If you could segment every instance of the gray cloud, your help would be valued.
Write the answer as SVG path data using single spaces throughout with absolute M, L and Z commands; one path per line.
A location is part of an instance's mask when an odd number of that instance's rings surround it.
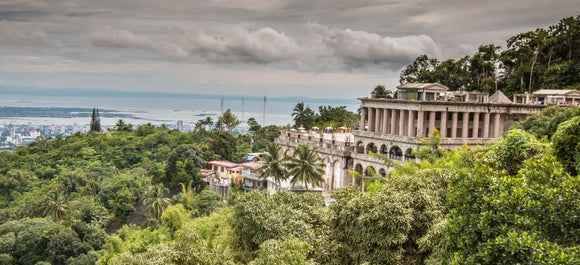
M 21 45 L 38 45 L 54 47 L 60 47 L 61 43 L 57 41 L 50 39 L 44 31 L 37 28 L 27 28 L 23 26 L 20 26 L 17 24 L 6 21 L 0 21 L 0 44 Z
M 472 53 L 479 45 L 492 43 L 503 46 L 507 38 L 519 33 L 555 24 L 563 17 L 578 15 L 578 0 L 491 0 L 485 1 L 429 0 L 367 0 L 347 1 L 325 0 L 192 0 L 188 1 L 178 0 L 0 0 L 0 54 L 3 65 L 8 65 L 17 58 L 48 58 L 46 69 L 59 69 L 50 65 L 54 56 L 61 60 L 82 61 L 88 70 L 99 64 L 104 70 L 109 64 L 111 69 L 128 62 L 146 66 L 164 63 L 173 67 L 171 80 L 182 78 L 184 84 L 206 78 L 187 67 L 196 66 L 211 68 L 217 79 L 226 70 L 248 70 L 231 80 L 260 79 L 246 76 L 253 70 L 272 84 L 291 73 L 312 78 L 311 82 L 302 79 L 302 84 L 315 83 L 323 74 L 337 74 L 323 82 L 329 87 L 338 87 L 341 83 L 341 75 L 355 75 L 364 80 L 372 80 L 372 84 L 360 84 L 370 89 L 377 79 L 384 79 L 388 86 L 395 86 L 400 68 L 412 62 L 416 56 L 424 53 L 443 59 L 461 57 Z M 104 86 L 119 87 L 119 81 Z M 287 78 L 286 86 L 291 86 L 293 78 Z M 79 86 L 95 82 L 82 82 L 79 77 Z M 60 49 L 46 49 L 45 46 L 56 46 Z M 267 75 L 263 74 L 264 69 L 271 70 Z M 24 62 L 19 69 L 27 68 Z
M 384 37 L 377 34 L 364 31 L 357 31 L 348 29 L 342 30 L 343 29 L 330 28 L 320 24 L 310 23 L 306 26 L 320 41 L 321 45 L 333 56 L 341 60 L 349 66 L 359 67 L 369 64 L 387 64 L 396 65 L 403 64 L 414 59 L 419 55 L 424 54 L 428 54 L 433 56 L 438 54 L 438 47 L 430 36 L 422 35 L 416 35 L 397 37 Z
M 371 65 L 383 65 L 393 69 L 397 68 L 422 54 L 438 55 L 438 48 L 433 39 L 425 35 L 394 37 L 386 37 L 364 31 L 331 28 L 317 23 L 309 23 L 302 26 L 308 33 L 299 40 L 269 27 L 265 27 L 254 30 L 239 26 L 216 24 L 201 29 L 195 28 L 173 27 L 162 34 L 153 34 L 149 36 L 137 35 L 130 31 L 107 28 L 91 32 L 90 39 L 93 45 L 98 47 L 119 48 L 129 48 L 151 52 L 174 59 L 195 58 L 200 58 L 207 62 L 232 63 L 253 63 L 264 64 L 276 62 L 283 62 L 293 65 L 301 64 L 301 70 L 327 70 L 331 68 L 352 68 L 365 67 Z M 314 67 L 307 67 L 306 63 L 311 63 Z
M 93 45 L 98 47 L 119 48 L 131 48 L 135 49 L 155 52 L 170 58 L 177 59 L 181 59 L 186 57 L 190 54 L 181 47 L 171 42 L 156 41 L 144 36 L 137 36 L 131 32 L 126 30 L 115 30 L 117 29 L 108 28 L 91 32 L 89 37 Z
M 302 53 L 302 48 L 296 43 L 294 39 L 269 27 L 261 28 L 257 30 L 250 30 L 237 27 L 225 34 L 213 34 L 202 31 L 194 36 L 183 38 L 184 44 L 190 46 L 191 50 L 196 52 L 200 56 L 209 61 L 222 62 L 244 62 L 267 63 L 278 61 L 293 59 L 297 56 Z

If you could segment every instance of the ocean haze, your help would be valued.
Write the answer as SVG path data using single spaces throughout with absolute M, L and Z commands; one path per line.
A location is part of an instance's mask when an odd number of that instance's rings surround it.
M 180 119 L 186 124 L 192 125 L 197 121 L 206 117 L 211 117 L 215 121 L 222 111 L 229 109 L 242 121 L 247 121 L 248 118 L 253 117 L 260 123 L 265 122 L 266 125 L 286 125 L 292 123 L 291 113 L 296 103 L 303 102 L 315 110 L 321 105 L 346 106 L 349 110 L 356 112 L 360 103 L 355 99 L 350 100 L 291 97 L 266 97 L 264 120 L 264 97 L 255 97 L 236 95 L 203 95 L 191 94 L 138 92 L 98 90 L 71 90 L 27 88 L 9 88 L 0 90 L 0 106 L 17 107 L 96 108 L 114 111 L 106 117 L 101 117 L 102 125 L 114 125 L 119 118 L 134 125 L 148 123 L 157 124 L 176 124 Z M 9 124 L 75 124 L 88 124 L 90 119 L 83 117 L 69 117 L 65 118 L 53 117 L 25 117 L 9 117 L 0 114 L 0 123 Z

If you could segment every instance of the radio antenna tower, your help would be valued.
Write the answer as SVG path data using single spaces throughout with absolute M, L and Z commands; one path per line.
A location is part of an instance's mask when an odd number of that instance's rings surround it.
M 266 96 L 264 96 L 264 100 L 263 111 L 263 121 L 262 126 L 265 126 L 266 109 Z

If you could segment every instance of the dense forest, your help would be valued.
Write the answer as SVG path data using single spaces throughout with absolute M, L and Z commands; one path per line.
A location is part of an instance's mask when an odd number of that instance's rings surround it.
M 438 82 L 447 86 L 453 90 L 473 90 L 490 92 L 500 89 L 508 96 L 517 93 L 532 92 L 539 89 L 580 89 L 580 44 L 580 16 L 564 18 L 556 25 L 519 34 L 508 39 L 506 49 L 502 48 L 493 44 L 482 45 L 475 54 L 457 59 L 440 60 L 423 55 L 417 57 L 415 61 L 404 69 L 400 75 L 400 83 L 415 82 Z
M 133 129 L 121 122 L 113 130 L 80 134 L 65 138 L 42 139 L 12 153 L 0 152 L 0 263 L 5 264 L 516 264 L 578 264 L 580 260 L 580 150 L 580 107 L 570 106 L 549 108 L 514 127 L 495 143 L 475 149 L 442 150 L 438 146 L 437 134 L 425 141 L 425 146 L 416 153 L 423 161 L 395 164 L 389 179 L 364 177 L 366 192 L 354 186 L 334 190 L 332 195 L 337 201 L 326 208 L 320 195 L 282 192 L 272 195 L 257 191 L 248 193 L 236 192 L 225 201 L 215 194 L 204 189 L 199 171 L 208 159 L 223 158 L 215 150 L 232 149 L 226 151 L 233 153 L 244 151 L 244 136 L 230 133 L 225 129 L 207 129 L 201 122 L 194 132 L 185 133 L 145 124 Z M 278 132 L 261 127 L 253 134 L 267 136 L 259 140 L 270 141 Z M 216 148 L 230 141 L 235 143 Z
M 273 126 L 262 126 L 251 117 L 248 122 L 250 134 L 234 133 L 240 122 L 228 109 L 215 121 L 210 118 L 200 120 L 192 132 L 181 132 L 148 124 L 134 127 L 120 120 L 114 128 L 102 132 L 96 123 L 91 132 L 68 137 L 42 138 L 28 146 L 19 147 L 13 152 L 0 152 L 0 264 L 36 265 L 51 264 L 209 264 L 562 264 L 580 264 L 580 106 L 549 107 L 541 113 L 513 126 L 504 136 L 493 143 L 473 149 L 463 148 L 446 150 L 439 147 L 440 138 L 437 133 L 426 139 L 423 146 L 414 153 L 422 162 L 391 163 L 386 157 L 375 156 L 391 164 L 393 169 L 389 177 L 360 176 L 365 188 L 351 186 L 334 190 L 331 195 L 337 201 L 326 207 L 321 196 L 310 193 L 299 194 L 281 192 L 271 195 L 258 191 L 245 193 L 234 186 L 230 197 L 225 200 L 206 189 L 199 170 L 211 159 L 225 159 L 238 162 L 247 152 L 269 149 L 280 128 Z M 530 36 L 544 32 L 559 43 L 546 51 L 544 46 L 531 48 L 535 63 L 530 80 L 524 66 L 530 61 L 519 61 L 512 70 L 521 77 L 499 82 L 516 93 L 532 84 L 534 90 L 549 83 L 551 66 L 576 72 L 559 87 L 573 87 L 578 85 L 578 19 L 570 18 L 547 30 L 533 31 Z M 341 107 L 321 106 L 318 113 L 300 103 L 293 109 L 294 127 L 351 124 L 356 115 Z M 482 70 L 479 81 L 485 83 L 489 72 Z M 563 33 L 562 28 L 575 28 L 574 34 Z M 265 158 L 267 162 L 276 162 L 283 168 L 287 163 Z M 528 52 L 522 45 L 517 51 Z M 564 76 L 568 71 L 556 71 Z

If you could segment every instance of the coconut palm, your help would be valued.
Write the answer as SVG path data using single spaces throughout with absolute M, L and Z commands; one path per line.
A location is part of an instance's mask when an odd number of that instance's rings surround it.
M 63 192 L 59 192 L 58 190 L 54 190 L 49 193 L 46 199 L 44 212 L 45 216 L 49 216 L 56 221 L 61 220 L 66 217 L 68 211 L 68 207 L 66 198 Z
M 145 211 L 148 216 L 153 218 L 158 221 L 160 220 L 163 212 L 170 204 L 170 198 L 164 198 L 164 194 L 170 191 L 162 185 L 164 184 L 157 184 L 159 185 L 152 186 L 150 190 L 148 191 L 146 200 L 144 199 L 143 203 L 145 207 Z
M 313 187 L 320 186 L 324 181 L 325 168 L 326 166 L 321 160 L 317 153 L 309 149 L 309 147 L 305 145 L 301 145 L 294 151 L 293 155 L 286 164 L 288 171 L 288 175 L 292 176 L 291 183 L 293 186 L 297 183 L 303 183 L 307 190 L 310 183 Z
M 288 175 L 285 165 L 285 160 L 281 154 L 281 147 L 274 143 L 269 143 L 266 147 L 266 153 L 263 159 L 263 164 L 256 171 L 261 174 L 261 178 L 264 179 L 271 177 L 273 178 L 278 188 L 280 188 L 280 182 L 286 179 Z
M 310 107 L 304 105 L 304 102 L 299 102 L 301 103 L 297 103 L 293 110 L 292 116 L 295 123 L 295 127 L 297 127 L 301 125 L 305 127 L 306 128 L 310 128 L 312 123 L 314 120 L 315 113 L 314 112 Z

